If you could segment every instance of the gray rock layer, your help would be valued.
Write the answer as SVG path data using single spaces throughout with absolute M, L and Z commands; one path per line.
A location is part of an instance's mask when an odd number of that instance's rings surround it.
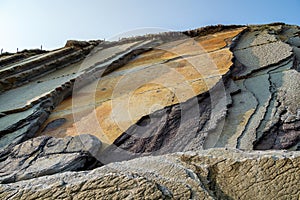
M 65 48 L 51 52 L 37 52 L 33 54 L 1 59 L 0 80 L 0 185 L 0 199 L 7 199 L 300 199 L 300 151 L 300 113 L 299 102 L 300 78 L 299 27 L 280 24 L 248 27 L 232 42 L 230 48 L 234 56 L 232 68 L 212 89 L 180 104 L 172 105 L 143 117 L 126 131 L 110 146 L 100 153 L 102 142 L 90 135 L 61 138 L 45 136 L 32 139 L 53 110 L 62 100 L 72 95 L 73 88 L 77 89 L 122 67 L 139 55 L 152 49 L 163 42 L 181 38 L 183 34 L 189 36 L 200 36 L 236 27 L 215 26 L 179 33 L 168 33 L 131 38 L 113 42 L 93 41 L 68 41 Z M 79 61 L 87 57 L 88 51 L 99 55 L 107 48 L 140 40 L 138 43 L 107 57 L 103 60 L 89 63 L 80 71 Z M 47 125 L 44 129 L 50 129 L 66 122 L 62 119 Z M 263 150 L 277 149 L 278 151 L 253 151 L 255 149 Z M 279 151 L 280 149 L 288 149 L 293 151 Z M 243 151 L 234 149 L 250 150 Z M 209 148 L 217 149 L 203 150 Z
M 66 171 L 72 171 L 76 170 L 87 169 L 97 164 L 96 159 L 90 154 L 97 154 L 101 147 L 101 142 L 96 137 L 88 135 L 82 135 L 74 137 L 68 137 L 61 139 L 45 136 L 40 137 L 28 140 L 11 148 L 6 148 L 0 152 L 0 183 L 6 183 L 19 181 Z
M 297 49 L 292 43 L 288 43 L 289 38 L 295 38 L 295 32 L 300 29 L 291 26 L 276 25 L 272 26 L 249 28 L 236 40 L 231 48 L 235 57 L 231 71 L 224 75 L 222 82 L 218 84 L 207 93 L 201 94 L 196 97 L 185 102 L 167 107 L 142 118 L 127 130 L 104 152 L 99 156 L 99 160 L 104 163 L 126 160 L 136 157 L 148 155 L 161 155 L 166 153 L 218 147 L 225 147 L 252 150 L 257 149 L 261 150 L 272 149 L 297 149 L 300 142 L 300 135 L 299 126 L 300 118 L 299 97 L 300 75 L 297 69 L 299 61 Z M 222 89 L 226 91 L 226 98 Z M 224 84 L 224 88 L 219 86 Z
M 201 151 L 178 153 L 161 156 L 145 157 L 118 163 L 113 163 L 91 171 L 77 172 L 68 172 L 64 173 L 11 184 L 0 185 L 0 198 L 3 199 L 267 199 L 299 199 L 300 195 L 300 152 L 269 151 L 243 152 L 239 150 L 225 149 L 212 149 Z

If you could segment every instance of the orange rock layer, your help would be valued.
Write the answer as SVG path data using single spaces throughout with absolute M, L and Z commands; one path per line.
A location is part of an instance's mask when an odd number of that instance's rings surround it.
M 39 135 L 50 135 L 58 137 L 72 136 L 85 133 L 96 135 L 102 141 L 107 144 L 110 144 L 119 136 L 142 117 L 167 106 L 183 102 L 212 88 L 229 69 L 232 64 L 231 60 L 233 56 L 228 47 L 233 38 L 241 32 L 243 28 L 221 32 L 201 37 L 180 40 L 166 43 L 153 50 L 142 54 L 122 67 L 88 86 L 85 87 L 80 90 L 80 96 L 66 99 L 54 110 L 47 121 L 44 126 L 56 119 L 65 118 L 66 122 L 57 128 L 48 129 L 39 133 Z

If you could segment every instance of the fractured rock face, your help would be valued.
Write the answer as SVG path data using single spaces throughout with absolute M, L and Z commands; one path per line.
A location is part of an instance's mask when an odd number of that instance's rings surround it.
M 238 44 L 234 49 L 234 53 L 235 57 L 244 67 L 243 72 L 237 76 L 248 76 L 251 72 L 255 71 L 260 70 L 268 66 L 277 64 L 285 60 L 290 57 L 291 57 L 292 53 L 292 48 L 290 45 L 283 42 L 276 38 L 276 36 L 274 33 L 270 34 L 270 29 L 269 31 L 265 30 L 261 31 L 254 31 L 244 34 L 241 38 Z
M 0 182 L 5 183 L 14 182 L 33 178 L 57 173 L 65 171 L 72 171 L 76 170 L 87 169 L 97 163 L 96 159 L 90 154 L 97 154 L 101 147 L 101 142 L 95 137 L 88 135 L 82 135 L 75 137 L 67 137 L 63 139 L 59 139 L 45 136 L 32 139 L 10 148 L 5 149 L 0 152 L 1 158 L 0 169 Z
M 142 198 L 146 196 L 152 199 L 164 198 L 203 199 L 250 199 L 254 197 L 261 199 L 299 199 L 299 183 L 300 115 L 299 100 L 300 80 L 299 27 L 278 23 L 258 26 L 212 26 L 184 32 L 173 32 L 128 38 L 113 42 L 97 41 L 68 41 L 65 47 L 49 52 L 32 50 L 11 55 L 0 55 L 0 199 L 67 198 Z
M 299 133 L 298 129 L 299 115 L 297 114 L 299 109 L 298 100 L 299 73 L 294 69 L 295 57 L 290 46 L 280 39 L 282 35 L 271 35 L 265 30 L 244 33 L 232 48 L 236 59 L 232 71 L 233 76 L 228 79 L 223 79 L 225 90 L 222 94 L 222 87 L 215 87 L 211 89 L 205 98 L 198 95 L 197 100 L 193 100 L 167 107 L 143 118 L 128 129 L 106 150 L 99 157 L 104 163 L 118 161 L 145 155 L 157 155 L 172 152 L 218 147 L 226 147 L 244 149 L 296 149 L 299 142 Z M 241 53 L 240 49 L 248 49 L 252 52 L 255 47 L 276 50 L 278 54 L 270 53 L 275 57 L 269 61 L 264 60 L 264 54 L 259 54 L 264 62 L 270 62 L 262 65 L 247 63 L 238 54 L 245 55 L 246 53 Z M 273 44 L 283 45 L 279 53 L 276 49 L 268 45 Z M 197 109 L 197 114 L 192 114 L 189 109 L 181 109 L 190 104 L 193 111 Z M 270 28 L 269 32 L 274 29 L 284 29 L 276 26 Z M 139 126 L 144 123 L 149 126 Z M 284 79 L 289 76 L 289 81 Z M 226 100 L 221 99 L 225 96 Z
M 43 199 L 52 198 L 56 199 L 61 198 L 65 199 L 72 198 L 76 199 L 97 198 L 105 198 L 109 199 L 118 198 L 125 198 L 174 199 L 253 199 L 253 197 L 260 199 L 298 199 L 300 189 L 299 185 L 300 161 L 300 157 L 299 152 L 284 152 L 280 151 L 258 152 L 242 152 L 237 150 L 211 149 L 211 150 L 182 153 L 153 157 L 146 157 L 118 163 L 113 163 L 97 169 L 87 172 L 69 172 L 16 183 L 8 184 L 0 186 L 0 197 L 7 199 L 32 199 L 39 198 Z
M 87 132 L 95 135 L 104 142 L 111 144 L 118 137 L 141 118 L 156 111 L 165 107 L 187 101 L 189 99 L 205 92 L 212 88 L 220 79 L 222 75 L 228 72 L 231 65 L 232 54 L 229 50 L 229 41 L 244 29 L 240 28 L 191 39 L 182 39 L 165 43 L 152 50 L 143 53 L 123 66 L 97 81 L 94 87 L 84 87 L 73 100 L 68 99 L 55 109 L 48 122 L 62 117 L 67 119 L 69 123 L 67 123 L 59 129 L 44 134 L 60 136 L 78 134 L 78 127 L 82 128 L 81 132 Z M 81 118 L 77 125 L 72 124 L 73 116 L 69 113 L 78 105 L 81 107 L 88 107 L 84 110 L 80 109 L 81 114 L 91 109 L 91 104 L 95 104 L 95 113 L 94 112 Z M 89 123 L 94 120 L 96 113 L 98 123 Z M 81 96 L 87 96 L 87 99 Z

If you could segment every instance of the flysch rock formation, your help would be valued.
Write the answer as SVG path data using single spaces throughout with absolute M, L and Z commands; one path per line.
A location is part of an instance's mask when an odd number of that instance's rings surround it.
M 14 54 L 4 54 L 0 56 L 0 199 L 148 199 L 300 199 L 300 159 L 300 110 L 299 106 L 300 88 L 300 30 L 298 26 L 275 23 L 266 25 L 236 26 L 211 26 L 183 32 L 171 32 L 126 38 L 114 42 L 98 40 L 90 41 L 68 41 L 64 47 L 53 51 L 27 50 Z

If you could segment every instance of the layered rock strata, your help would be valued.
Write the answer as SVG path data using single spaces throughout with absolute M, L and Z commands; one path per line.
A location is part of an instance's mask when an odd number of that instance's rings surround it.
M 300 54 L 300 31 L 298 26 L 276 23 L 271 25 L 248 26 L 212 26 L 184 32 L 173 32 L 129 38 L 114 42 L 96 41 L 68 41 L 64 48 L 48 52 L 39 50 L 26 51 L 11 55 L 1 55 L 0 61 L 0 196 L 4 199 L 98 198 L 203 199 L 279 199 L 298 199 L 300 132 L 299 84 Z

